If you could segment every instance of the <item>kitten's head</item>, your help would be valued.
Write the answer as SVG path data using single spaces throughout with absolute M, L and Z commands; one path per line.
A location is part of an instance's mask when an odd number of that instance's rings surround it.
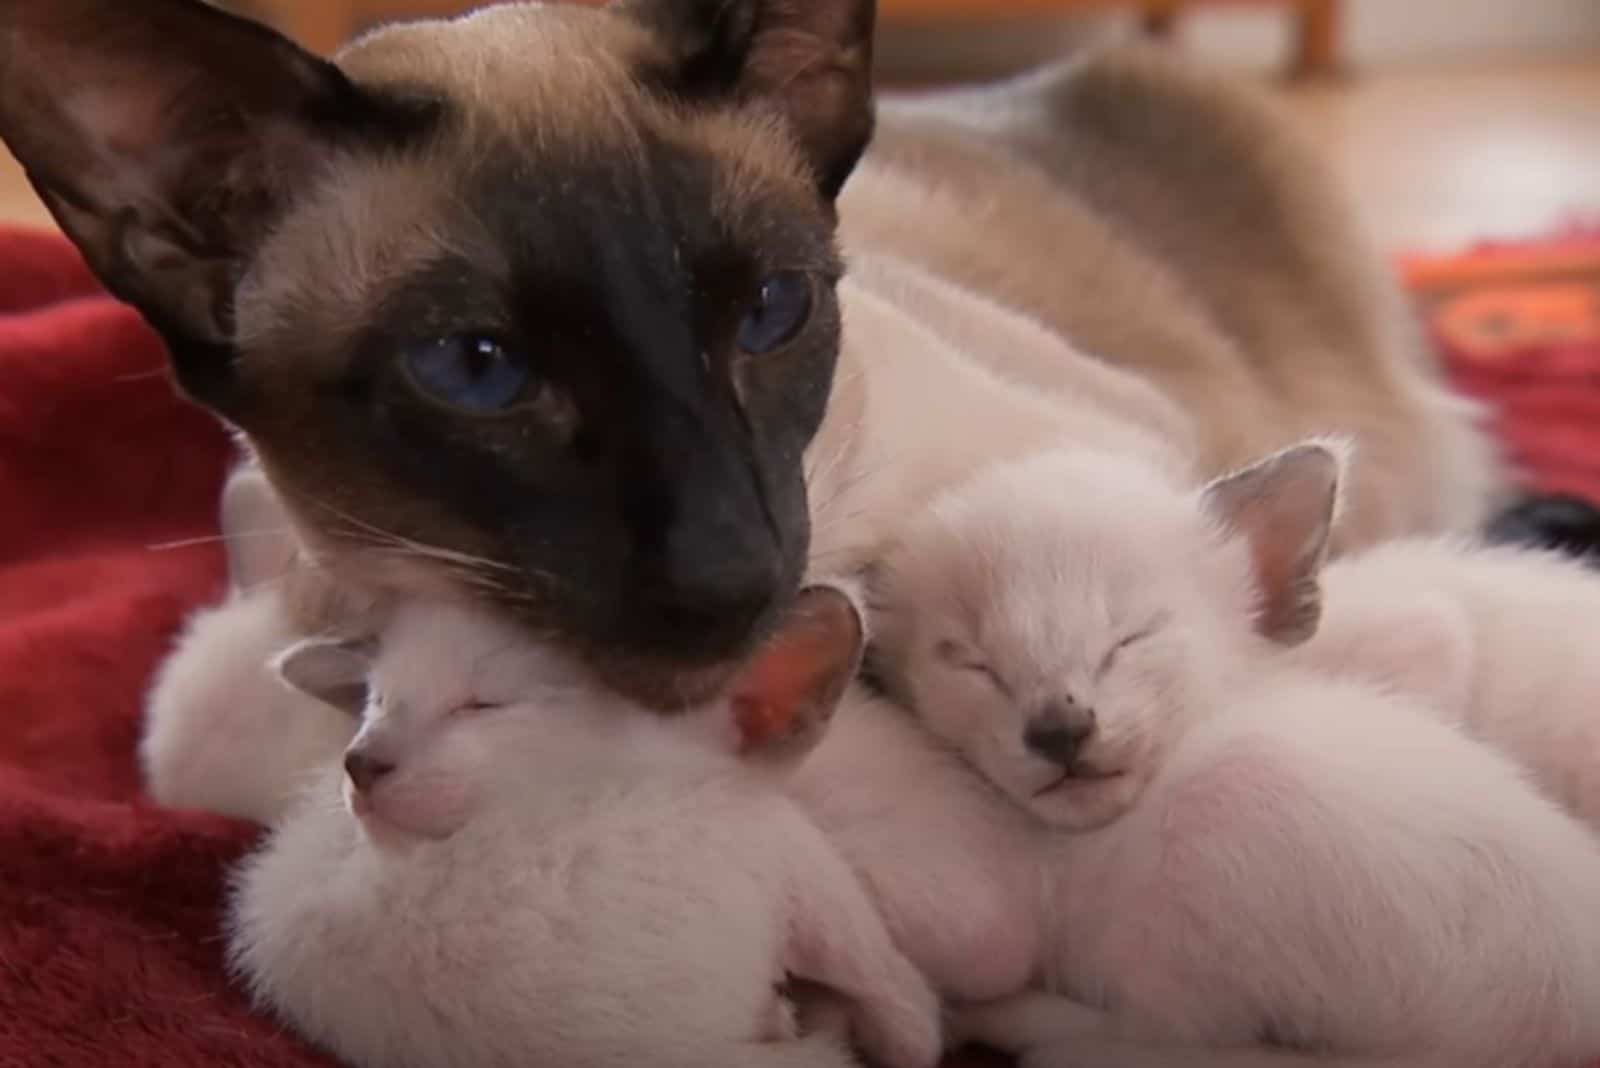
M 502 620 L 454 603 L 412 602 L 399 608 L 376 644 L 309 639 L 287 650 L 276 662 L 289 685 L 362 716 L 362 727 L 344 755 L 346 804 L 377 842 L 449 837 L 487 806 L 553 812 L 601 792 L 625 791 L 641 781 L 697 780 L 741 767 L 786 772 L 818 743 L 858 663 L 863 642 L 860 615 L 849 597 L 831 586 L 805 589 L 779 631 L 740 670 L 725 695 L 671 717 L 656 716 L 598 684 L 585 666 L 554 647 L 530 643 L 524 632 Z
M 370 34 L 327 63 L 268 30 L 193 0 L 43 0 L 0 8 L 0 131 L 52 212 L 111 290 L 137 306 L 166 339 L 182 389 L 243 430 L 311 550 L 382 587 L 489 597 L 522 622 L 604 662 L 608 676 L 650 700 L 719 683 L 795 594 L 810 536 L 800 459 L 823 414 L 839 344 L 833 199 L 869 139 L 872 0 L 621 0 L 609 6 L 509 4 L 455 20 L 403 24 Z
M 957 748 L 1008 795 L 1050 824 L 1085 830 L 1111 822 L 1135 802 L 1189 722 L 1224 703 L 1240 667 L 1264 641 L 1290 645 L 1308 637 L 1316 623 L 1316 573 L 1323 558 L 1333 514 L 1339 459 L 1327 446 L 1308 443 L 1193 493 L 1174 486 L 1136 460 L 1079 451 L 1053 453 L 996 468 L 939 499 L 914 521 L 874 576 L 875 645 L 885 679 L 933 732 Z

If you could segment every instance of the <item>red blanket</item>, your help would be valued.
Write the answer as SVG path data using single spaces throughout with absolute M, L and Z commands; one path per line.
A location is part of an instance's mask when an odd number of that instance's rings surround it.
M 156 809 L 141 798 L 134 754 L 142 690 L 183 615 L 219 591 L 223 557 L 213 541 L 217 496 L 230 447 L 214 421 L 175 398 L 165 376 L 160 345 L 133 312 L 101 296 L 76 257 L 59 238 L 0 230 L 0 1066 L 325 1066 L 328 1062 L 256 1015 L 223 976 L 218 907 L 225 868 L 254 841 L 254 829 L 218 818 Z M 1510 363 L 1472 362 L 1472 388 L 1506 401 L 1514 438 L 1550 485 L 1600 491 L 1600 337 L 1581 345 L 1529 350 Z

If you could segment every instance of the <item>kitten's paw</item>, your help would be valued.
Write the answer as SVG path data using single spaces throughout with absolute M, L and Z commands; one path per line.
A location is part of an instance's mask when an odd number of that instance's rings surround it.
M 1083 1037 L 1074 1040 L 1044 1045 L 1028 1050 L 1018 1057 L 1018 1068 L 1171 1068 L 1198 1063 L 1199 1051 L 1176 1048 L 1144 1045 L 1110 1038 Z
M 924 986 L 913 995 L 890 999 L 875 999 L 857 1006 L 854 1023 L 854 1037 L 861 1050 L 884 1068 L 931 1068 L 938 1063 L 944 1048 L 944 1037 L 938 1000 L 930 990 Z
M 762 1039 L 768 1041 L 789 1041 L 798 1038 L 802 1032 L 799 1011 L 793 998 L 781 988 L 775 990 L 761 1034 Z
M 947 1029 L 951 1043 L 977 1043 L 1017 1055 L 1026 1055 L 1032 1050 L 1067 1043 L 1080 1038 L 1107 1033 L 1109 1023 L 1105 1014 L 1065 997 L 1037 991 L 1027 991 L 1011 997 L 955 1010 L 947 1016 Z

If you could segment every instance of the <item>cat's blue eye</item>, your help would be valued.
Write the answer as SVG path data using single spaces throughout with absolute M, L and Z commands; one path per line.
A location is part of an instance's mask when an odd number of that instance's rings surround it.
M 746 353 L 758 355 L 773 351 L 794 338 L 810 318 L 813 302 L 813 290 L 809 276 L 799 271 L 777 271 L 762 279 L 758 295 L 740 324 L 737 339 L 738 347 Z
M 488 414 L 505 411 L 522 397 L 533 377 L 531 365 L 525 354 L 487 336 L 464 334 L 431 339 L 413 344 L 404 353 L 405 367 L 416 387 L 436 400 L 474 414 Z

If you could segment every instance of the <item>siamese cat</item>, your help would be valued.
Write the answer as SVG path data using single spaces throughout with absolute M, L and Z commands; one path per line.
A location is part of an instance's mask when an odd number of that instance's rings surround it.
M 473 606 L 415 600 L 398 607 L 375 649 L 316 638 L 291 647 L 278 661 L 286 679 L 331 703 L 365 705 L 362 726 L 340 761 L 336 754 L 236 878 L 230 957 L 259 1000 L 304 1034 L 358 1068 L 511 1068 L 519 1065 L 844 1068 L 860 1064 L 829 1031 L 804 1033 L 785 990 L 795 981 L 813 982 L 841 999 L 849 1035 L 884 1068 L 932 1068 L 940 1053 L 939 1003 L 920 975 L 896 950 L 852 871 L 783 792 L 783 781 L 821 738 L 860 655 L 862 631 L 855 609 L 841 592 L 816 587 L 803 593 L 794 615 L 723 697 L 674 718 L 649 715 L 605 688 L 558 650 L 525 642 L 521 631 Z
M 180 388 L 235 427 L 295 527 L 308 583 L 485 599 L 587 659 L 619 688 L 662 708 L 712 693 L 782 610 L 807 573 L 870 558 L 908 502 L 1074 426 L 1119 440 L 1155 438 L 1204 476 L 1311 433 L 1347 432 L 1372 460 L 1352 487 L 1344 542 L 1476 526 L 1502 481 L 1474 412 L 1424 356 L 1396 289 L 1314 161 L 1270 109 L 1245 91 L 1154 53 L 1106 51 L 989 91 L 887 105 L 876 121 L 871 86 L 873 0 L 616 0 L 608 6 L 510 3 L 458 18 L 383 27 L 323 60 L 264 28 L 194 0 L 15 0 L 0 10 L 0 134 L 99 277 L 162 332 Z
M 940 498 L 913 519 L 874 582 L 882 673 L 926 725 L 1040 825 L 1042 938 L 1029 993 L 964 1012 L 959 1032 L 1021 1054 L 1024 1068 L 1286 1068 L 1315 1065 L 1433 1068 L 1576 1068 L 1600 1055 L 1600 838 L 1534 790 L 1516 764 L 1442 720 L 1426 703 L 1298 664 L 1288 652 L 1315 632 L 1319 608 L 1315 578 L 1332 534 L 1340 462 L 1333 448 L 1307 443 L 1194 491 L 1129 458 L 1077 449 L 1006 464 Z

